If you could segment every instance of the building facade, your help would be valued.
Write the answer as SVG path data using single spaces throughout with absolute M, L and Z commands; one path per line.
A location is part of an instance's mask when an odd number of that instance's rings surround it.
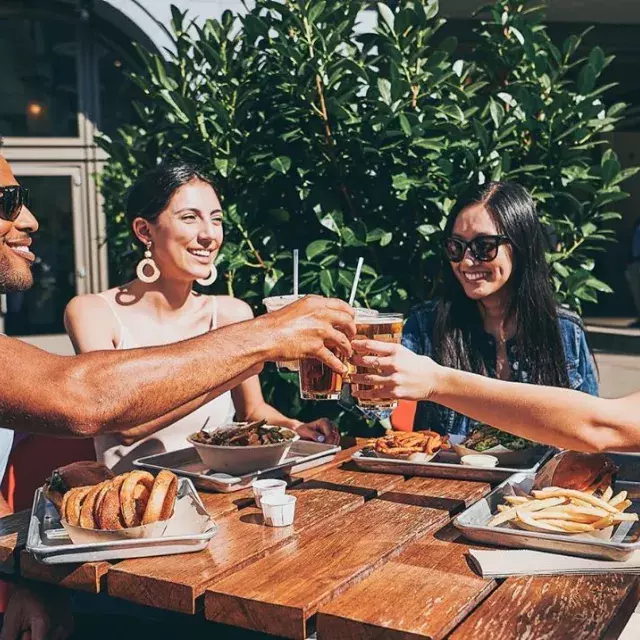
M 135 59 L 134 42 L 159 51 L 170 44 L 164 25 L 169 24 L 171 0 L 1 0 L 0 5 L 0 60 L 4 60 L 0 97 L 0 136 L 4 141 L 3 153 L 11 162 L 20 181 L 32 191 L 33 208 L 42 226 L 35 243 L 38 260 L 36 267 L 36 284 L 32 292 L 4 295 L 0 301 L 0 332 L 23 337 L 50 350 L 70 352 L 62 324 L 64 306 L 73 295 L 102 290 L 108 286 L 105 226 L 97 181 L 105 157 L 94 141 L 97 131 L 111 132 L 130 115 L 131 100 L 121 72 Z M 584 22 L 598 24 L 597 42 L 617 55 L 622 97 L 640 106 L 640 82 L 633 71 L 640 60 L 640 43 L 635 35 L 640 21 L 639 0 L 549 0 L 549 20 L 557 31 L 576 32 Z M 242 11 L 242 0 L 172 0 L 199 20 L 220 17 L 224 9 Z M 453 29 L 467 29 L 473 10 L 486 0 L 441 0 L 440 4 Z M 631 128 L 613 138 L 624 165 L 637 163 L 638 135 Z M 633 197 L 624 204 L 626 218 L 621 228 L 624 234 L 640 211 L 640 178 L 629 187 Z M 614 259 L 602 275 L 616 287 L 624 287 L 623 265 Z M 621 298 L 615 312 L 628 312 L 628 302 Z M 364 16 L 365 29 L 371 17 Z

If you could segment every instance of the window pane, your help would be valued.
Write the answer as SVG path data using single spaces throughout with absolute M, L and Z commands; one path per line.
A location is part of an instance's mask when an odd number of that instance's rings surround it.
M 21 18 L 0 18 L 0 60 L 4 60 L 0 85 L 0 136 L 37 137 L 78 137 L 77 113 L 78 109 L 77 80 L 77 43 L 75 26 L 66 22 Z
M 20 183 L 31 190 L 31 209 L 38 220 L 40 226 L 33 238 L 33 250 L 37 259 L 33 266 L 34 286 L 26 292 L 7 293 L 7 314 L 5 318 L 5 333 L 14 336 L 30 336 L 64 332 L 63 314 L 66 304 L 76 294 L 75 279 L 71 179 L 67 176 L 19 176 Z
M 138 97 L 140 90 L 126 77 L 126 73 L 131 71 L 133 67 L 132 60 L 134 56 L 128 52 L 118 50 L 107 43 L 97 43 L 96 50 L 98 65 L 100 112 L 100 130 L 109 135 L 114 135 L 119 127 L 133 121 L 135 113 L 133 103 Z

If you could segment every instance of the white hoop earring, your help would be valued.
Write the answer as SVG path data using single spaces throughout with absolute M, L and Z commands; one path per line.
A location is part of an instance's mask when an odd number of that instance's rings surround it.
M 205 287 L 211 285 L 216 281 L 218 274 L 217 268 L 216 268 L 215 264 L 212 264 L 210 274 L 207 278 L 203 279 L 197 279 L 196 282 L 200 285 Z
M 151 242 L 149 242 L 144 253 L 144 257 L 138 264 L 136 270 L 136 274 L 139 280 L 145 283 L 152 283 L 158 280 L 160 276 L 160 271 L 153 258 L 150 250 L 151 246 Z M 153 272 L 149 275 L 145 274 L 145 270 L 148 266 Z

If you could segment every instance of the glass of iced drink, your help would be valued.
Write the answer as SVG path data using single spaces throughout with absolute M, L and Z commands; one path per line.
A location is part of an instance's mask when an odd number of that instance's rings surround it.
M 302 294 L 291 294 L 289 295 L 275 296 L 264 298 L 263 301 L 268 313 L 278 310 L 304 297 Z M 298 371 L 298 361 L 280 361 L 282 362 L 275 362 L 279 370 Z
M 387 313 L 380 313 L 373 316 L 356 315 L 356 340 L 362 340 L 369 339 L 386 342 L 400 343 L 402 338 L 403 314 Z M 363 400 L 358 398 L 358 404 L 361 406 L 390 413 L 397 405 L 397 400 L 386 399 L 377 399 Z M 353 384 L 353 390 L 369 390 L 376 389 L 375 385 L 369 385 Z M 359 366 L 355 367 L 356 373 L 361 374 L 371 373 L 373 369 Z

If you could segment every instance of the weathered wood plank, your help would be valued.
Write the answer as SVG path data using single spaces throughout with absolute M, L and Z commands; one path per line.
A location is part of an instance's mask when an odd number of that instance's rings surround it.
M 318 640 L 329 640 L 335 638 L 348 638 L 354 640 L 382 637 L 389 640 L 406 640 L 420 638 L 439 640 L 443 638 L 497 587 L 495 581 L 479 578 L 468 566 L 465 555 L 469 547 L 461 542 L 455 529 L 448 527 L 435 537 L 430 534 L 410 546 L 401 554 L 319 610 L 317 622 Z
M 555 640 L 561 638 L 570 638 L 574 640 L 596 640 L 604 637 L 608 629 L 624 611 L 628 610 L 627 620 L 633 610 L 629 605 L 629 598 L 637 598 L 636 582 L 638 576 L 618 574 L 605 575 L 559 576 L 553 577 L 543 576 L 511 578 L 505 581 L 483 604 L 460 625 L 451 636 L 451 640 L 520 640 L 525 637 L 540 640 Z
M 5 572 L 14 570 L 14 554 L 23 548 L 26 542 L 30 517 L 30 511 L 26 510 L 0 518 L 0 565 Z
M 142 604 L 192 614 L 196 611 L 196 600 L 204 591 L 207 586 L 263 557 L 268 553 L 291 542 L 302 532 L 315 526 L 328 523 L 363 504 L 363 497 L 349 493 L 334 491 L 306 482 L 291 488 L 289 492 L 297 497 L 295 525 L 284 528 L 274 528 L 263 525 L 261 511 L 251 506 L 218 521 L 219 529 L 206 550 L 198 553 L 178 556 L 138 559 L 123 561 L 113 567 L 107 576 L 108 594 Z
M 488 483 L 448 479 L 421 477 L 414 477 L 395 487 L 384 495 L 384 499 L 438 509 L 446 510 L 452 515 L 475 503 L 491 491 L 491 485 Z
M 78 564 L 46 565 L 39 562 L 29 553 L 22 551 L 20 558 L 20 572 L 23 577 L 64 587 L 98 594 L 102 589 L 103 578 L 111 566 L 109 562 L 97 562 Z
M 351 463 L 344 463 L 337 467 L 326 469 L 309 480 L 317 486 L 321 486 L 333 490 L 347 491 L 362 496 L 367 500 L 374 498 L 381 494 L 392 490 L 404 484 L 405 478 L 401 475 L 364 472 L 359 470 Z
M 221 518 L 242 508 L 244 508 L 253 504 L 253 493 L 251 488 L 228 493 L 209 493 L 200 491 L 199 494 L 205 508 L 211 517 L 216 521 Z
M 325 472 L 330 469 L 337 467 L 348 461 L 355 452 L 362 448 L 367 441 L 365 438 L 348 438 L 343 438 L 341 445 L 344 448 L 335 455 L 333 460 L 323 465 L 309 469 L 293 474 L 292 477 L 301 479 L 305 481 L 309 479 L 314 478 L 320 474 Z
M 416 538 L 441 527 L 449 520 L 448 512 L 380 500 L 372 500 L 355 511 L 345 516 L 333 526 L 315 529 L 313 534 L 304 534 L 299 540 L 219 582 L 207 590 L 205 600 L 205 614 L 207 619 L 244 628 L 292 638 L 305 638 L 307 634 L 307 621 L 322 606 L 347 588 L 357 583 L 400 552 Z

